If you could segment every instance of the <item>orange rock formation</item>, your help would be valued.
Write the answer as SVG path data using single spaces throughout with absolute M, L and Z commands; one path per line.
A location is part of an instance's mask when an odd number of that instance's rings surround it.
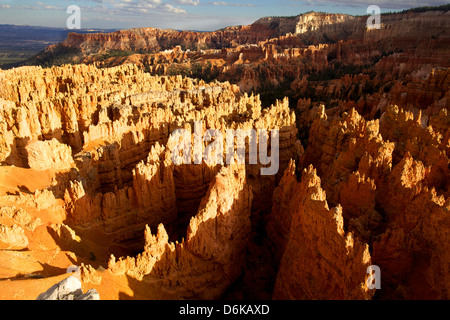
M 384 14 L 382 30 L 366 30 L 366 17 L 312 13 L 290 18 L 262 18 L 250 26 L 232 27 L 209 33 L 172 31 L 149 28 L 120 31 L 109 34 L 70 35 L 65 42 L 48 48 L 45 54 L 57 54 L 61 48 L 78 51 L 80 64 L 49 68 L 23 67 L 0 72 L 0 299 L 34 299 L 67 277 L 66 268 L 77 264 L 84 292 L 94 288 L 102 299 L 270 299 L 448 299 L 450 295 L 449 262 L 449 170 L 450 144 L 449 117 L 448 10 Z M 195 123 L 201 122 L 201 134 L 214 127 L 226 137 L 226 129 L 279 130 L 279 172 L 273 176 L 260 175 L 265 163 L 250 164 L 250 141 L 246 139 L 246 164 L 176 164 L 172 132 L 184 128 L 195 145 Z M 381 270 L 381 290 L 370 289 L 368 266 L 377 265 Z
M 311 164 L 316 167 L 329 203 L 342 206 L 344 225 L 371 246 L 372 262 L 385 270 L 384 277 L 386 285 L 385 298 L 420 298 L 431 299 L 448 297 L 449 283 L 445 278 L 445 271 L 448 267 L 447 233 L 450 227 L 448 212 L 449 205 L 448 194 L 448 184 L 449 178 L 448 137 L 443 144 L 442 138 L 448 135 L 448 128 L 438 124 L 449 121 L 445 109 L 437 119 L 423 127 L 420 115 L 414 119 L 413 114 L 391 106 L 382 116 L 380 120 L 366 121 L 354 110 L 340 118 L 327 119 L 323 108 L 311 127 L 310 142 L 303 158 L 303 167 Z
M 354 238 L 353 234 L 344 232 L 344 222 L 341 205 L 329 210 L 325 192 L 320 186 L 320 180 L 312 166 L 303 171 L 301 182 L 297 182 L 295 171 L 295 166 L 292 162 L 280 183 L 279 192 L 274 195 L 274 208 L 271 214 L 273 221 L 269 228 L 277 237 L 277 247 L 282 249 L 282 256 L 274 291 L 274 299 L 369 299 L 375 293 L 367 288 L 367 269 L 371 264 L 368 244 L 364 244 Z M 290 228 L 285 227 L 290 224 Z

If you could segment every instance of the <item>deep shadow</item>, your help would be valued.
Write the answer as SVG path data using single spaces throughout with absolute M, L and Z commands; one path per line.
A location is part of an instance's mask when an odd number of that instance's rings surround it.
M 11 148 L 11 152 L 9 156 L 5 159 L 4 163 L 8 165 L 13 165 L 17 167 L 25 168 L 29 168 L 28 161 L 28 153 L 25 147 L 31 139 L 29 137 L 23 138 L 21 138 L 15 137 L 13 143 L 10 147 Z
M 63 235 L 59 236 L 55 230 L 49 226 L 47 226 L 47 231 L 61 250 L 62 251 L 73 252 L 77 257 L 77 261 L 72 258 L 66 254 L 72 264 L 77 265 L 81 263 L 87 263 L 91 265 L 95 268 L 107 265 L 107 260 L 100 261 L 96 259 L 95 252 L 93 252 L 89 242 L 84 241 L 82 237 L 80 242 L 73 240 L 68 237 Z M 65 273 L 66 269 L 52 267 L 47 265 L 45 271 L 51 271 L 55 268 L 55 275 Z M 60 269 L 59 272 L 60 273 L 56 272 L 57 269 Z M 40 264 L 44 267 L 42 263 Z
M 66 268 L 61 268 L 52 266 L 46 263 L 39 262 L 40 265 L 42 266 L 43 270 L 38 273 L 43 277 L 50 277 L 60 275 L 65 273 L 66 272 Z
M 20 191 L 20 192 L 28 194 L 33 194 L 26 186 L 22 185 L 20 186 L 18 186 L 18 188 Z
M 22 274 L 22 273 L 17 274 L 15 277 L 9 277 L 1 279 L 0 280 L 1 281 L 9 280 L 12 281 L 19 280 L 38 279 L 51 277 L 60 275 L 66 273 L 66 269 L 64 268 L 60 268 L 52 266 L 46 263 L 43 263 L 39 262 L 42 268 L 42 270 L 29 273 Z M 19 250 L 14 250 L 17 251 Z

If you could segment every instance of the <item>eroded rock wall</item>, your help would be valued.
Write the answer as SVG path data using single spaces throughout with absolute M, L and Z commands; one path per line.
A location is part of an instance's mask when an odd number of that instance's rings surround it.
M 449 227 L 448 218 L 448 183 L 443 181 L 448 181 L 448 147 L 447 128 L 438 124 L 448 120 L 445 109 L 428 127 L 423 127 L 420 115 L 416 117 L 410 112 L 391 107 L 382 115 L 380 120 L 365 121 L 354 109 L 340 117 L 327 118 L 324 109 L 320 110 L 311 127 L 310 140 L 303 159 L 303 166 L 313 165 L 321 179 L 321 184 L 327 195 L 328 204 L 341 205 L 346 230 L 352 231 L 358 237 L 369 244 L 373 263 L 379 265 L 384 272 L 385 290 L 385 298 L 410 298 L 415 296 L 425 298 L 443 298 L 448 297 L 447 281 L 437 282 L 438 278 L 445 277 L 442 272 L 446 269 L 448 256 L 444 253 L 448 240 L 446 235 Z M 282 183 L 281 188 L 286 188 Z M 281 191 L 274 193 L 279 195 Z
M 371 264 L 369 246 L 354 237 L 353 233 L 344 231 L 344 222 L 341 205 L 330 209 L 326 199 L 326 194 L 320 185 L 320 180 L 312 166 L 304 170 L 301 178 L 301 182 L 297 182 L 297 177 L 295 173 L 295 165 L 293 161 L 285 174 L 278 190 L 274 198 L 281 197 L 276 200 L 283 204 L 282 207 L 273 206 L 271 226 L 267 229 L 274 235 L 278 235 L 276 243 L 277 250 L 281 249 L 282 255 L 274 290 L 274 299 L 324 299 L 328 300 L 351 299 L 370 299 L 375 292 L 367 287 L 367 269 Z

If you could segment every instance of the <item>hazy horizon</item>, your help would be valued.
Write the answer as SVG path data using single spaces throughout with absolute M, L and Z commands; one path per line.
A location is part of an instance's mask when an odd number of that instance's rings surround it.
M 239 1 L 234 0 L 220 1 L 194 0 L 64 0 L 60 1 L 48 0 L 37 1 L 23 0 L 0 0 L 0 24 L 7 24 L 23 26 L 35 26 L 57 28 L 66 28 L 66 22 L 70 15 L 66 11 L 70 5 L 78 5 L 81 10 L 81 29 L 125 29 L 147 27 L 166 29 L 185 30 L 214 31 L 229 26 L 250 24 L 262 17 L 271 16 L 294 16 L 310 11 L 319 11 L 331 13 L 339 13 L 355 15 L 365 15 L 368 6 L 374 4 L 380 6 L 382 12 L 389 12 L 424 6 L 436 6 L 448 3 L 444 0 L 424 1 L 398 1 L 394 2 L 386 0 L 340 0 L 336 1 L 326 0 L 289 0 L 273 1 L 265 0 L 259 1 L 255 0 Z

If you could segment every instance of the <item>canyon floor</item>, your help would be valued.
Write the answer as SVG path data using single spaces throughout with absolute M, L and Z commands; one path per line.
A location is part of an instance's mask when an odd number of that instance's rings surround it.
M 0 72 L 0 299 L 33 299 L 70 275 L 66 268 L 75 266 L 84 291 L 95 288 L 102 300 L 133 299 L 346 299 L 448 299 L 450 295 L 450 202 L 449 198 L 450 116 L 450 13 L 447 6 L 382 15 L 382 29 L 366 29 L 366 18 L 313 12 L 290 18 L 263 18 L 248 26 L 233 27 L 206 33 L 145 28 L 93 34 L 69 34 L 65 41 L 48 47 L 21 66 Z M 271 164 L 254 159 L 251 139 L 244 137 L 245 161 L 228 164 L 197 162 L 193 153 L 188 155 L 192 163 L 178 164 L 174 160 L 179 153 L 171 134 L 182 128 L 188 132 L 190 149 L 196 144 L 195 123 L 201 123 L 201 135 L 214 128 L 227 137 L 226 130 L 255 130 L 257 151 L 261 150 L 261 131 L 278 132 L 279 170 L 273 176 L 260 173 Z M 367 269 L 375 264 L 381 271 L 381 289 L 374 290 Z M 268 153 L 275 154 L 274 140 L 269 140 Z M 206 151 L 211 138 L 199 143 Z

